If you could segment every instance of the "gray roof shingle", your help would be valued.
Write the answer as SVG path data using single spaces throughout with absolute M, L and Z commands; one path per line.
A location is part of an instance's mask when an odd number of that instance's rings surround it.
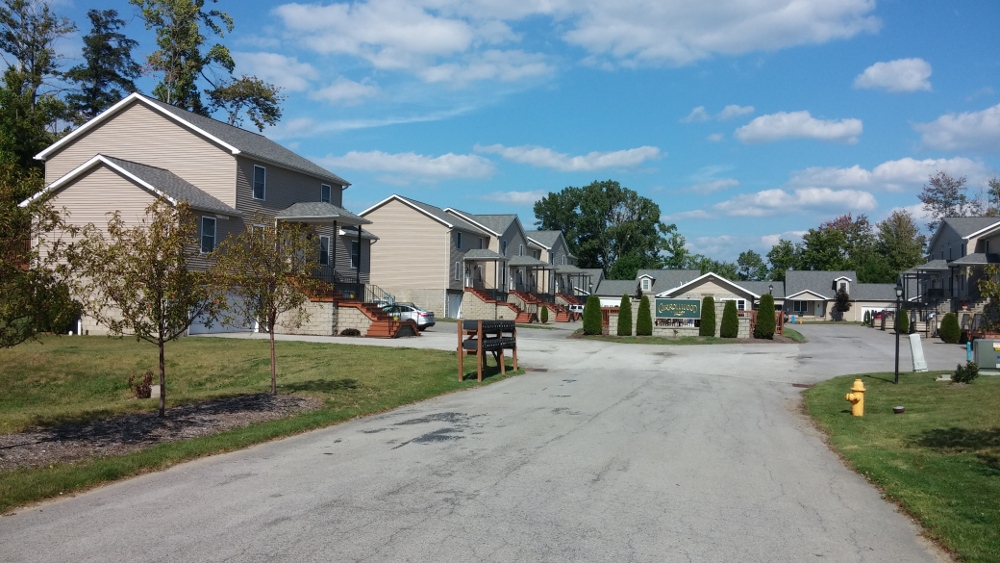
M 354 214 L 340 207 L 327 202 L 298 202 L 275 215 L 276 219 L 307 222 L 330 222 L 337 221 L 343 224 L 371 224 L 370 220 Z
M 884 301 L 891 302 L 895 301 L 895 284 L 860 283 L 862 284 L 851 284 L 850 299 L 860 301 Z
M 527 237 L 539 243 L 548 249 L 552 248 L 562 234 L 562 231 L 554 230 L 541 231 L 539 230 L 534 230 L 532 231 L 524 231 Z
M 785 296 L 793 296 L 803 291 L 809 291 L 830 299 L 834 297 L 833 281 L 840 277 L 850 278 L 852 290 L 857 283 L 857 275 L 855 271 L 821 271 L 799 270 L 790 270 L 786 272 Z
M 593 294 L 606 297 L 620 297 L 623 295 L 635 295 L 637 288 L 637 282 L 634 280 L 612 280 L 604 279 L 595 290 Z
M 964 238 L 974 233 L 1000 223 L 1000 218 L 994 217 L 948 217 L 941 220 L 947 223 Z
M 652 293 L 657 294 L 676 288 L 692 281 L 703 275 L 697 270 L 659 269 L 661 270 L 646 269 L 642 269 L 637 272 L 637 279 L 645 274 L 652 277 L 654 281 L 651 289 Z
M 1000 254 L 992 253 L 970 253 L 949 263 L 952 265 L 978 265 L 995 264 L 1000 263 Z
M 508 259 L 508 266 L 517 267 L 530 267 L 549 270 L 554 269 L 554 266 L 530 256 L 522 255 L 517 255 Z
M 471 215 L 463 213 L 478 223 L 491 230 L 502 235 L 509 228 L 510 224 L 517 220 L 517 215 L 513 214 L 492 215 L 488 214 L 483 214 Z
M 771 293 L 774 298 L 783 299 L 785 294 L 784 291 L 784 285 L 782 282 L 772 281 L 735 281 L 732 282 L 758 295 L 762 296 L 769 293 L 769 287 L 773 287 Z
M 186 202 L 194 209 L 219 213 L 228 215 L 241 216 L 240 212 L 167 170 L 104 155 L 100 155 L 104 158 L 174 199 Z
M 464 257 L 464 260 L 469 261 L 495 261 L 506 262 L 507 258 L 494 251 L 487 249 L 472 249 L 467 251 Z

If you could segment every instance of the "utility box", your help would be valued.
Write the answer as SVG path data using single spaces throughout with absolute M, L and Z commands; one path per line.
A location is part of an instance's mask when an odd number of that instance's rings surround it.
M 981 369 L 990 370 L 1000 370 L 1000 341 L 984 339 L 976 339 L 973 343 L 973 360 Z

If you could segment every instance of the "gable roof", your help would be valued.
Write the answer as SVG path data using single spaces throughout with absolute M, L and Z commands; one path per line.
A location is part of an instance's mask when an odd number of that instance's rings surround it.
M 896 300 L 895 291 L 895 284 L 867 283 L 860 283 L 852 286 L 850 298 L 855 301 L 882 301 L 893 302 Z
M 946 224 L 964 239 L 980 234 L 992 228 L 1000 225 L 1000 218 L 992 217 L 947 217 L 942 219 L 940 224 L 928 243 L 928 249 L 932 248 L 943 231 Z
M 694 285 L 706 279 L 714 279 L 724 284 L 743 291 L 755 298 L 761 297 L 760 295 L 726 278 L 712 272 L 708 272 L 694 279 L 681 284 L 681 285 L 662 291 L 656 293 L 657 296 L 668 294 L 673 294 L 678 293 L 689 286 Z
M 165 199 L 174 205 L 181 201 L 186 202 L 194 209 L 227 215 L 242 216 L 240 212 L 167 170 L 99 154 L 48 185 L 42 190 L 19 205 L 24 206 L 30 202 L 58 191 L 73 180 L 95 167 L 104 166 L 136 183 L 154 195 Z
M 547 230 L 543 231 L 539 230 L 534 230 L 530 231 L 524 231 L 529 240 L 538 244 L 547 250 L 551 250 L 562 235 L 562 231 L 556 230 Z
M 363 217 L 373 211 L 391 201 L 395 200 L 419 212 L 450 229 L 458 229 L 484 236 L 489 236 L 489 234 L 460 218 L 445 212 L 446 211 L 435 206 L 395 194 L 392 195 L 361 212 L 359 215 Z
M 95 128 L 121 111 L 135 103 L 140 103 L 193 132 L 224 147 L 233 155 L 241 155 L 320 178 L 345 187 L 351 185 L 347 181 L 262 135 L 204 116 L 171 105 L 138 93 L 132 93 L 96 117 L 87 122 L 38 154 L 35 159 L 44 160 L 88 131 Z
M 785 295 L 784 290 L 784 283 L 777 281 L 740 281 L 738 285 L 760 296 L 762 296 L 770 292 L 775 299 L 784 299 Z
M 842 277 L 846 277 L 852 280 L 857 280 L 857 275 L 855 271 L 824 271 L 802 270 L 788 270 L 786 274 L 785 289 L 785 296 L 792 297 L 804 291 L 808 291 L 831 300 L 835 293 L 833 289 L 833 280 Z
M 615 280 L 603 279 L 595 289 L 593 293 L 600 296 L 611 297 L 620 297 L 623 295 L 634 295 L 637 288 L 636 280 Z
M 656 269 L 641 269 L 637 271 L 636 280 L 644 276 L 651 277 L 654 281 L 650 290 L 654 294 L 663 292 L 680 286 L 701 276 L 700 270 Z

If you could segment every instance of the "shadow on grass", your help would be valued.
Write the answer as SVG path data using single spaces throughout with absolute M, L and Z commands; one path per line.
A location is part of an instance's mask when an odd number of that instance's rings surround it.
M 291 392 L 309 391 L 320 392 L 330 392 L 348 390 L 354 390 L 358 388 L 358 380 L 347 378 L 342 379 L 324 380 L 312 380 L 300 382 L 284 384 L 278 386 L 281 390 Z
M 894 374 L 883 375 L 879 375 L 869 374 L 860 377 L 860 379 L 867 380 L 876 380 L 883 381 L 889 383 L 894 383 L 895 379 Z
M 500 367 L 498 366 L 484 366 L 483 371 L 483 379 L 485 380 L 490 377 L 496 376 L 501 374 Z M 463 375 L 462 381 L 475 380 L 477 379 L 478 375 L 477 371 L 474 370 Z M 511 366 L 509 364 L 506 368 L 507 373 L 512 373 L 516 370 Z
M 952 427 L 950 428 L 938 428 L 927 430 L 917 435 L 913 440 L 916 445 L 946 454 L 972 453 L 993 471 L 1000 474 L 1000 427 L 988 429 L 969 429 Z

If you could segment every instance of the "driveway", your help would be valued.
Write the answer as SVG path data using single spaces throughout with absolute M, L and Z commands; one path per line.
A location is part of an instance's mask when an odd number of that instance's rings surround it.
M 238 452 L 205 459 L 0 518 L 0 561 L 774 561 L 930 562 L 942 559 L 918 537 L 918 530 L 861 478 L 846 469 L 797 411 L 799 389 L 790 383 L 808 383 L 842 373 L 892 370 L 892 335 L 857 326 L 797 325 L 811 341 L 805 345 L 643 346 L 566 339 L 567 330 L 519 329 L 520 361 L 534 369 L 525 375 L 470 392 L 456 393 L 379 415 Z M 925 350 L 932 368 L 948 368 L 965 359 L 962 348 L 927 343 Z M 444 324 L 402 345 L 453 348 L 454 325 Z

